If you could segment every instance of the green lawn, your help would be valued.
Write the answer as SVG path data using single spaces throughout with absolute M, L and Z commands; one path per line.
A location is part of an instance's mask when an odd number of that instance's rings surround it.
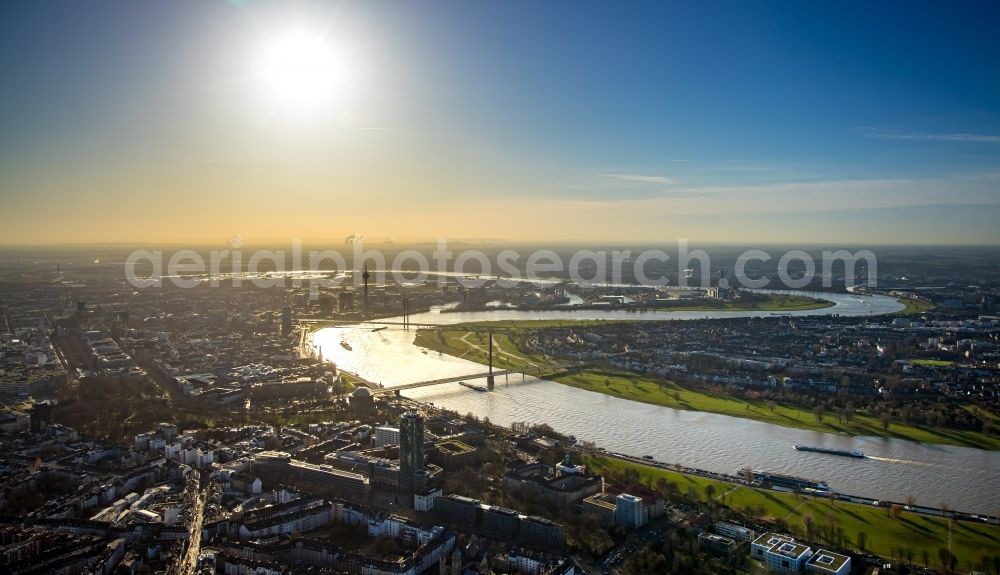
M 698 493 L 701 500 L 707 500 L 706 487 L 713 485 L 717 497 L 738 486 L 728 483 L 709 479 L 699 476 L 629 462 L 620 459 L 593 455 L 584 455 L 582 461 L 588 468 L 588 471 L 600 474 L 610 470 L 635 469 L 645 484 L 650 478 L 655 488 L 656 481 L 661 477 L 678 484 L 680 493 L 686 493 L 693 487 Z
M 480 363 L 488 364 L 488 334 L 479 332 L 471 332 L 456 326 L 458 329 L 438 330 L 419 329 L 414 343 L 420 346 Z M 518 349 L 514 338 L 506 334 L 494 334 L 494 367 L 503 368 L 517 368 L 529 366 L 533 363 L 548 363 L 545 358 L 536 354 L 525 354 Z
M 857 548 L 858 532 L 864 532 L 867 540 L 866 549 L 888 558 L 894 548 L 904 547 L 914 551 L 914 562 L 921 563 L 920 548 L 930 550 L 931 566 L 937 564 L 937 549 L 948 544 L 948 521 L 943 518 L 903 512 L 898 519 L 890 517 L 887 509 L 820 498 L 814 498 L 714 481 L 677 472 L 600 456 L 587 456 L 582 460 L 592 472 L 602 473 L 609 469 L 622 470 L 628 468 L 636 470 L 644 483 L 651 480 L 654 486 L 658 478 L 662 477 L 678 484 L 681 493 L 687 493 L 689 487 L 694 487 L 701 501 L 708 502 L 707 485 L 714 485 L 714 498 L 717 503 L 738 510 L 751 506 L 755 508 L 763 507 L 766 515 L 780 519 L 804 532 L 802 517 L 808 512 L 817 524 L 827 525 L 832 521 L 844 529 L 852 548 Z M 962 521 L 952 521 L 952 550 L 959 559 L 959 567 L 969 570 L 978 565 L 981 553 L 1000 554 L 1000 526 Z
M 716 310 L 729 311 L 742 311 L 746 310 L 763 311 L 799 311 L 825 308 L 835 305 L 829 301 L 810 297 L 779 294 L 767 294 L 766 300 L 760 301 L 740 301 L 732 302 L 711 300 L 691 305 L 684 305 L 665 307 L 662 311 L 712 311 Z
M 668 381 L 651 379 L 621 372 L 586 371 L 557 377 L 555 381 L 576 387 L 632 400 L 675 408 L 702 411 L 752 419 L 785 426 L 855 436 L 893 437 L 927 443 L 940 443 L 1000 451 L 1000 437 L 988 437 L 979 432 L 949 429 L 928 428 L 904 424 L 898 421 L 891 422 L 888 430 L 883 430 L 879 418 L 857 412 L 850 422 L 838 422 L 834 413 L 828 410 L 820 423 L 811 411 L 788 405 L 775 405 L 773 409 L 763 400 L 751 401 L 703 391 L 687 389 Z
M 917 365 L 933 367 L 946 367 L 950 366 L 954 363 L 950 361 L 941 360 L 927 359 L 915 359 L 910 361 L 913 365 Z
M 934 304 L 921 300 L 913 298 L 898 298 L 899 302 L 904 304 L 905 308 L 894 315 L 911 315 L 918 314 L 933 310 L 936 306 Z
M 552 379 L 566 385 L 631 400 L 674 408 L 701 411 L 751 419 L 784 426 L 855 436 L 893 437 L 920 442 L 956 445 L 1000 451 L 1000 433 L 990 437 L 976 431 L 930 428 L 904 424 L 899 421 L 892 421 L 888 430 L 884 430 L 878 418 L 857 412 L 850 422 L 838 422 L 834 413 L 828 410 L 819 422 L 812 411 L 789 405 L 770 405 L 764 400 L 747 400 L 683 387 L 669 381 L 649 378 L 626 372 L 591 369 L 559 375 Z M 457 325 L 452 329 L 440 331 L 419 330 L 416 339 L 417 345 L 480 363 L 487 363 L 488 334 L 466 331 L 466 327 Z M 494 337 L 494 366 L 500 368 L 530 368 L 534 364 L 551 363 L 540 354 L 525 354 L 517 346 L 518 334 L 496 333 Z M 506 328 L 535 327 L 538 322 L 506 322 Z M 499 326 L 497 322 L 482 325 Z
M 651 307 L 635 308 L 645 311 L 680 312 L 695 311 L 797 311 L 819 309 L 834 306 L 833 302 L 826 300 L 804 296 L 779 294 L 764 294 L 766 298 L 756 301 L 736 301 L 706 300 L 688 304 L 683 303 L 678 300 L 677 304 L 661 307 Z M 575 323 L 573 320 L 508 320 L 504 321 L 487 322 L 496 325 L 516 325 L 537 322 L 537 327 L 550 327 Z M 587 320 L 588 323 L 599 323 L 606 320 Z

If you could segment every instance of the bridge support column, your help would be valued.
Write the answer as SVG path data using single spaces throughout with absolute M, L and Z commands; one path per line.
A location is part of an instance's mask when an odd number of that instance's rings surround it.
M 493 337 L 492 332 L 489 332 L 489 346 L 488 350 L 489 352 L 488 356 L 489 364 L 489 374 L 487 377 L 487 387 L 488 391 L 493 391 L 495 388 L 495 378 L 493 374 Z

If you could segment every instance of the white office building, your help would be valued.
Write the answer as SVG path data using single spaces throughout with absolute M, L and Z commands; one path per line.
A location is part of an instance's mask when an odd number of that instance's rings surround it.
M 764 533 L 751 543 L 751 557 L 763 561 L 768 570 L 777 573 L 800 573 L 807 561 L 812 555 L 812 549 L 807 545 L 795 541 L 791 536 L 772 533 Z
M 171 443 L 164 446 L 164 454 L 165 458 L 171 460 L 175 460 L 179 459 L 182 448 L 181 444 L 177 443 Z
M 388 445 L 398 445 L 400 442 L 400 431 L 398 427 L 388 426 L 380 426 L 375 429 L 374 442 L 374 447 L 380 447 Z
M 427 512 L 432 511 L 434 504 L 434 500 L 438 497 L 442 495 L 442 490 L 439 488 L 426 488 L 414 494 L 414 508 L 416 511 Z
M 739 541 L 752 542 L 756 537 L 755 532 L 751 529 L 727 522 L 720 521 L 715 523 L 715 533 Z
M 848 575 L 851 571 L 851 558 L 847 556 L 823 549 L 820 549 L 806 562 L 805 569 L 807 573 L 819 575 Z
M 617 523 L 633 528 L 637 528 L 641 527 L 647 523 L 649 518 L 649 513 L 648 508 L 641 497 L 623 493 L 619 495 L 615 498 L 616 504 L 615 517 Z

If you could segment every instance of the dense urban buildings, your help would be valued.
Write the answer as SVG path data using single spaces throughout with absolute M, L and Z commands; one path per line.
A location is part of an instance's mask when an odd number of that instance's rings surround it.
M 977 567 L 976 546 L 990 562 L 990 547 L 953 524 L 994 529 L 995 517 L 976 507 L 949 509 L 902 493 L 887 500 L 841 490 L 837 482 L 759 470 L 737 472 L 742 460 L 718 471 L 663 463 L 648 455 L 612 452 L 543 424 L 515 422 L 506 428 L 392 391 L 392 381 L 373 382 L 336 364 L 366 350 L 364 337 L 384 337 L 392 327 L 333 332 L 332 347 L 320 347 L 309 322 L 352 315 L 361 298 L 306 298 L 254 288 L 124 294 L 114 279 L 96 275 L 85 289 L 44 282 L 28 291 L 16 281 L 4 284 L 4 410 L 0 415 L 6 569 L 10 571 L 106 569 L 108 565 L 236 573 L 310 566 L 336 573 L 507 572 L 657 572 L 658 557 L 674 553 L 684 565 L 740 574 L 760 565 L 777 572 L 848 573 L 901 555 L 909 566 L 920 562 L 923 543 L 881 542 L 877 528 L 843 528 L 851 514 L 904 527 L 910 517 L 927 523 L 932 533 L 957 536 L 953 553 L 938 536 L 909 532 L 916 541 L 942 541 L 927 557 Z M 989 447 L 997 393 L 997 319 L 977 309 L 948 307 L 941 296 L 920 294 L 925 306 L 915 313 L 856 316 L 811 315 L 656 322 L 563 323 L 494 334 L 496 370 L 522 360 L 526 371 L 543 356 L 571 367 L 569 379 L 592 372 L 590 390 L 611 396 L 630 386 L 648 396 L 689 402 L 707 393 L 752 405 L 756 414 L 803 412 L 813 425 L 887 424 L 888 432 L 965 433 L 966 443 Z M 471 381 L 438 384 L 456 397 L 497 401 L 533 389 L 526 373 L 496 377 L 495 392 Z M 426 326 L 415 338 L 419 345 L 456 342 L 448 353 L 469 354 L 488 341 L 484 334 L 447 327 L 429 340 Z M 462 291 L 409 287 L 405 297 L 413 306 L 471 301 Z M 390 315 L 401 310 L 403 287 L 370 286 L 369 305 Z M 523 286 L 488 285 L 483 297 L 514 302 L 528 293 Z M 558 293 L 609 301 L 608 290 L 563 284 Z M 780 521 L 768 505 L 736 503 L 729 498 L 774 501 L 775 509 L 806 509 Z M 894 302 L 901 294 L 859 293 L 826 297 Z M 798 446 L 850 466 L 854 462 L 820 446 Z M 634 429 L 625 418 L 618 433 L 656 433 L 655 429 Z M 572 410 L 573 404 L 531 406 Z
M 661 0 L 650 2 L 347 2 L 246 0 L 114 2 L 5 2 L 0 29 L 0 575 L 1000 575 L 1000 8 L 995 0 L 923 3 Z

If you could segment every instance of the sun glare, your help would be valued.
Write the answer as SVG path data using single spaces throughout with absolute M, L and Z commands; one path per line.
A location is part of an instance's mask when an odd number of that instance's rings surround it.
M 345 53 L 332 36 L 321 31 L 301 26 L 287 29 L 272 37 L 264 43 L 257 70 L 257 80 L 269 112 L 286 116 L 313 119 L 328 113 L 342 113 L 351 88 L 352 72 L 345 57 Z

